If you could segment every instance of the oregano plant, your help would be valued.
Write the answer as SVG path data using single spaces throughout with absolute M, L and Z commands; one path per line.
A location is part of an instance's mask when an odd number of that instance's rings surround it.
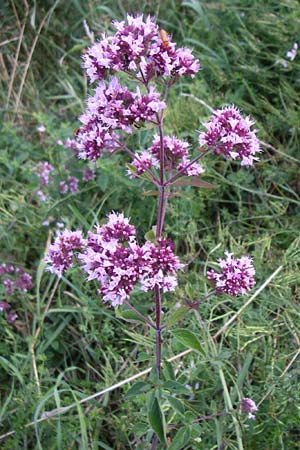
M 154 364 L 148 379 L 138 382 L 129 389 L 127 397 L 145 396 L 150 434 L 146 432 L 138 438 L 152 449 L 160 448 L 185 449 L 192 437 L 196 439 L 202 417 L 190 419 L 185 404 L 177 397 L 190 395 L 188 387 L 177 380 L 172 364 L 162 358 L 163 335 L 168 330 L 184 346 L 194 350 L 205 357 L 207 350 L 203 348 L 200 337 L 189 329 L 177 326 L 178 321 L 191 310 L 196 310 L 211 297 L 225 294 L 234 297 L 247 294 L 254 285 L 255 270 L 250 255 L 235 258 L 232 253 L 225 251 L 225 258 L 217 261 L 218 268 L 208 270 L 207 279 L 211 289 L 205 297 L 199 299 L 195 291 L 193 300 L 188 300 L 168 323 L 163 319 L 164 294 L 177 291 L 178 272 L 188 270 L 176 254 L 175 245 L 163 230 L 173 192 L 188 185 L 200 188 L 214 187 L 201 178 L 205 170 L 201 163 L 208 154 L 241 162 L 241 166 L 249 167 L 257 160 L 260 149 L 253 119 L 243 116 L 235 106 L 230 105 L 214 111 L 210 119 L 202 125 L 197 144 L 164 132 L 165 111 L 167 107 L 169 91 L 181 77 L 194 78 L 200 69 L 200 64 L 189 48 L 178 48 L 167 32 L 163 30 L 149 17 L 127 15 L 126 20 L 112 22 L 116 33 L 103 37 L 88 49 L 83 57 L 83 65 L 91 85 L 91 94 L 88 98 L 86 110 L 79 118 L 81 124 L 74 139 L 68 139 L 67 144 L 77 157 L 95 163 L 101 158 L 113 158 L 115 153 L 124 152 L 131 159 L 123 173 L 133 179 L 141 178 L 152 186 L 152 193 L 158 198 L 156 219 L 151 230 L 141 230 L 146 239 L 142 241 L 136 237 L 142 233 L 134 227 L 134 216 L 131 220 L 121 212 L 112 211 L 105 222 L 88 231 L 87 236 L 80 230 L 73 231 L 66 229 L 58 231 L 45 259 L 47 270 L 61 277 L 76 261 L 87 281 L 96 280 L 99 300 L 114 308 L 126 307 L 155 334 Z M 248 397 L 239 399 L 239 406 L 234 408 L 220 364 L 218 370 L 224 394 L 225 409 L 206 418 L 212 418 L 224 414 L 231 414 L 239 450 L 243 449 L 242 434 L 239 415 L 245 412 L 251 420 L 258 406 Z M 139 151 L 127 144 L 128 138 L 150 124 L 148 147 Z M 144 305 L 149 314 L 142 313 L 137 305 L 131 303 L 132 294 L 139 291 L 142 303 L 144 298 L 143 291 L 152 293 L 151 304 Z M 172 422 L 172 414 L 165 417 L 164 404 L 165 400 L 181 420 L 179 424 Z M 217 356 L 214 339 L 209 340 L 212 357 Z

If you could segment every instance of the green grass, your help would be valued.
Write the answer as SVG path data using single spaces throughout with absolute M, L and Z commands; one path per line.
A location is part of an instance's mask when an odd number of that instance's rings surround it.
M 224 374 L 231 400 L 236 409 L 239 396 L 251 397 L 261 405 L 255 421 L 242 420 L 244 450 L 300 450 L 299 290 L 300 241 L 299 236 L 300 189 L 299 180 L 299 56 L 285 68 L 280 63 L 295 41 L 300 42 L 298 1 L 228 1 L 206 2 L 192 1 L 146 2 L 144 12 L 156 15 L 161 26 L 170 32 L 179 44 L 193 47 L 203 69 L 194 80 L 184 79 L 173 86 L 165 122 L 166 131 L 188 138 L 196 144 L 197 131 L 211 113 L 205 104 L 213 108 L 232 103 L 255 118 L 260 139 L 267 144 L 258 164 L 250 169 L 240 169 L 238 165 L 209 156 L 205 162 L 206 172 L 204 179 L 219 186 L 215 189 L 184 188 L 170 202 L 164 231 L 176 241 L 177 252 L 188 267 L 181 275 L 176 295 L 167 294 L 165 303 L 166 320 L 176 311 L 175 304 L 201 297 L 208 289 L 204 271 L 227 249 L 239 254 L 248 253 L 253 256 L 257 272 L 256 289 L 281 265 L 281 270 L 214 344 L 210 339 L 247 300 L 214 297 L 202 305 L 198 313 L 190 313 L 172 326 L 194 331 L 204 345 L 206 356 L 193 352 L 171 364 L 179 383 L 192 386 L 194 396 L 164 392 L 161 404 L 168 423 L 186 425 L 190 439 L 180 449 L 237 449 L 235 429 L 231 415 L 223 415 L 196 423 L 192 420 L 225 411 L 220 369 Z M 22 1 L 4 2 L 1 7 L 0 102 L 1 106 L 0 161 L 0 262 L 11 262 L 30 271 L 35 283 L 35 289 L 10 301 L 19 315 L 16 326 L 9 326 L 2 315 L 0 346 L 1 385 L 0 434 L 16 431 L 1 444 L 4 449 L 150 449 L 151 431 L 148 423 L 144 395 L 125 396 L 133 382 L 82 404 L 77 403 L 82 399 L 152 366 L 154 337 L 142 323 L 123 317 L 102 303 L 92 283 L 86 283 L 76 269 L 69 271 L 59 284 L 44 322 L 42 314 L 56 279 L 43 271 L 43 257 L 58 220 L 70 227 L 81 227 L 85 232 L 112 210 L 124 211 L 138 229 L 140 239 L 155 224 L 156 198 L 145 195 L 150 188 L 146 182 L 132 181 L 124 176 L 125 157 L 118 155 L 100 161 L 96 181 L 80 185 L 79 193 L 62 197 L 53 186 L 50 200 L 41 206 L 31 197 L 38 184 L 32 169 L 39 160 L 49 160 L 62 180 L 66 171 L 79 176 L 86 163 L 77 161 L 55 141 L 71 136 L 77 125 L 76 117 L 83 111 L 88 86 L 80 64 L 81 51 L 91 43 L 82 24 L 85 19 L 95 36 L 111 29 L 110 20 L 140 11 L 140 2 L 110 2 L 76 1 L 52 3 L 42 1 L 30 3 L 27 15 Z M 167 329 L 164 333 L 164 358 L 170 358 L 186 348 Z M 24 429 L 25 424 L 37 420 L 44 412 L 75 403 L 74 407 L 62 414 Z M 29 350 L 34 334 L 41 324 L 35 351 L 39 385 L 38 392 Z M 133 303 L 146 313 L 154 305 L 151 296 L 134 295 Z M 143 148 L 151 134 L 145 131 L 132 137 L 131 144 Z M 169 442 L 179 440 L 180 426 L 168 432 Z M 42 137 L 35 128 L 43 122 L 47 132 Z M 40 224 L 49 217 L 54 220 L 49 228 Z

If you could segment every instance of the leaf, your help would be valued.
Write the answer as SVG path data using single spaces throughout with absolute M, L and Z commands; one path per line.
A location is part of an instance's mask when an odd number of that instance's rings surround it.
M 149 376 L 149 380 L 154 384 L 158 384 L 159 382 L 159 376 L 158 371 L 156 365 L 152 366 Z
M 152 402 L 149 409 L 148 410 L 148 418 L 150 425 L 155 433 L 156 433 L 160 441 L 161 442 L 166 444 L 166 443 L 165 420 L 158 401 L 156 397 L 155 397 Z
M 127 168 L 132 174 L 136 174 L 137 170 L 135 166 L 131 164 L 127 164 Z
M 141 381 L 137 382 L 126 392 L 126 397 L 135 397 L 147 391 L 150 387 L 150 386 L 147 382 Z
M 177 412 L 180 416 L 184 416 L 185 408 L 183 403 L 178 399 L 170 395 L 166 395 L 166 397 L 168 401 L 176 413 Z
M 191 394 L 191 391 L 188 389 L 182 384 L 176 381 L 170 380 L 166 381 L 162 384 L 162 386 L 163 388 L 170 391 L 170 392 L 175 394 L 179 393 L 189 395 Z
M 142 196 L 159 196 L 159 192 L 158 191 L 148 190 L 150 191 L 146 191 L 142 193 Z
M 156 226 L 154 226 L 147 232 L 146 232 L 144 236 L 147 241 L 154 242 L 156 241 Z
M 182 307 L 176 308 L 171 314 L 167 321 L 167 327 L 169 328 L 173 326 L 175 324 L 185 315 L 187 311 L 187 307 L 183 306 Z
M 179 430 L 174 437 L 172 441 L 172 443 L 169 448 L 169 450 L 180 450 L 185 448 L 186 444 L 188 444 L 188 443 L 190 439 L 190 431 L 189 427 L 185 426 L 179 429 Z
M 192 332 L 188 330 L 184 329 L 176 329 L 171 331 L 171 332 L 179 342 L 180 342 L 184 345 L 201 353 L 205 356 L 205 352 L 197 336 Z
M 171 363 L 167 361 L 163 361 L 163 373 L 166 380 L 175 380 L 175 375 L 172 364 Z
M 129 322 L 136 322 L 136 321 L 145 323 L 144 322 L 143 319 L 138 316 L 135 312 L 129 309 L 126 309 L 122 310 L 118 309 L 118 311 L 116 315 L 119 318 L 121 318 Z
M 218 186 L 207 182 L 203 180 L 196 176 L 193 176 L 189 177 L 183 177 L 173 183 L 170 184 L 173 186 L 192 186 L 204 188 L 217 188 Z

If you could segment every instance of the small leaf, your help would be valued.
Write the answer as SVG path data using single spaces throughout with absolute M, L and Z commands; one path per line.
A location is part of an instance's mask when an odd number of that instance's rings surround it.
M 192 332 L 188 330 L 184 329 L 177 329 L 170 332 L 176 337 L 176 339 L 184 345 L 195 350 L 200 352 L 201 353 L 205 356 L 205 352 L 197 336 Z
M 154 384 L 158 384 L 159 382 L 159 376 L 158 371 L 156 366 L 154 365 L 151 370 L 150 374 L 149 375 L 149 380 Z
M 142 196 L 159 196 L 159 192 L 158 191 L 148 190 L 150 191 L 146 191 L 142 193 Z
M 136 322 L 136 321 L 140 322 L 144 322 L 142 318 L 141 318 L 133 311 L 129 309 L 122 310 L 118 309 L 118 312 L 116 308 L 117 313 L 116 314 L 117 318 L 121 318 L 129 322 Z
M 167 327 L 169 328 L 173 326 L 175 324 L 185 315 L 187 311 L 187 307 L 183 306 L 182 307 L 176 308 L 171 314 L 167 321 Z
M 150 389 L 150 385 L 147 383 L 143 381 L 138 381 L 140 382 L 136 382 L 126 393 L 126 397 L 135 397 L 145 392 Z
M 169 395 L 166 395 L 166 397 L 168 401 L 174 410 L 176 412 L 181 416 L 183 416 L 185 411 L 185 408 L 183 403 L 178 399 Z
M 164 361 L 163 364 L 163 373 L 166 380 L 175 380 L 175 375 L 172 364 L 170 362 L 166 361 Z
M 218 186 L 207 182 L 203 180 L 196 176 L 193 176 L 189 177 L 183 177 L 173 183 L 170 184 L 173 186 L 192 186 L 204 188 L 217 188 Z
M 184 449 L 187 444 L 189 443 L 190 437 L 190 431 L 189 427 L 185 426 L 179 429 L 179 430 L 174 437 L 172 441 L 172 443 L 169 448 L 169 450 L 179 450 Z
M 165 443 L 166 443 L 165 423 L 164 416 L 162 412 L 158 401 L 156 397 L 154 399 L 149 410 L 148 411 L 148 417 L 150 425 L 159 438 L 160 442 Z
M 135 166 L 131 164 L 127 164 L 127 168 L 132 174 L 136 174 L 137 170 Z
M 170 380 L 166 381 L 162 384 L 162 386 L 163 388 L 170 391 L 170 392 L 175 394 L 179 393 L 189 395 L 191 394 L 191 391 L 188 389 L 182 384 L 176 381 Z
M 154 242 L 156 241 L 156 226 L 153 226 L 144 236 L 147 241 Z

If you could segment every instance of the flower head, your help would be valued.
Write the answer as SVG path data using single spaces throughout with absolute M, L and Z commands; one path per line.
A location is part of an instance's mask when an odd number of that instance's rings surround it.
M 159 167 L 159 161 L 147 151 L 143 151 L 142 153 L 135 153 L 135 158 L 132 162 L 131 165 L 135 168 L 135 172 L 131 171 L 133 170 L 128 169 L 128 174 L 131 178 L 135 178 L 139 176 L 144 173 L 147 169 L 151 169 L 152 167 L 157 168 Z
M 226 259 L 218 259 L 221 270 L 220 274 L 211 269 L 207 274 L 208 279 L 214 281 L 216 289 L 218 293 L 226 293 L 230 295 L 236 296 L 240 294 L 245 295 L 255 284 L 254 276 L 255 270 L 252 264 L 252 259 L 247 256 L 243 256 L 240 258 L 233 258 L 233 253 L 225 252 Z
M 32 279 L 31 275 L 27 273 L 21 268 L 17 268 L 15 272 L 19 275 L 18 276 L 15 281 L 16 287 L 20 290 L 24 292 L 26 292 L 32 288 L 33 286 Z
M 189 152 L 189 143 L 186 141 L 178 139 L 176 136 L 164 136 L 163 140 L 164 152 L 165 157 L 164 164 L 165 168 L 171 170 L 176 169 L 180 171 L 186 167 L 188 168 L 183 172 L 183 175 L 192 176 L 199 175 L 205 171 L 201 164 L 195 163 L 190 165 L 190 159 L 188 158 Z M 158 161 L 160 152 L 160 138 L 158 135 L 154 135 L 152 146 L 147 151 L 154 156 Z
M 34 169 L 38 176 L 39 176 L 40 184 L 41 186 L 45 186 L 49 184 L 49 176 L 50 172 L 54 170 L 53 166 L 48 162 L 46 161 L 42 162 L 39 162 Z
M 82 177 L 82 181 L 87 182 L 91 180 L 95 179 L 95 170 L 92 169 L 88 167 L 87 167 L 83 170 Z
M 99 293 L 105 302 L 108 301 L 114 306 L 121 304 L 130 297 L 132 290 L 138 286 L 144 291 L 152 290 L 156 285 L 165 292 L 174 290 L 177 284 L 176 271 L 183 267 L 178 258 L 174 253 L 174 245 L 170 240 L 160 239 L 156 244 L 148 242 L 141 246 L 136 241 L 136 229 L 122 213 L 111 213 L 106 224 L 96 227 L 96 232 L 90 232 L 87 242 L 86 250 L 79 255 L 79 259 L 84 262 L 83 269 L 88 275 L 88 280 L 96 279 L 100 283 Z
M 255 419 L 255 415 L 253 415 L 253 412 L 258 411 L 258 408 L 255 402 L 250 398 L 243 398 L 241 401 L 240 406 L 241 412 L 246 413 L 248 414 L 248 418 L 251 419 Z
M 171 41 L 169 35 L 166 42 L 162 41 L 158 27 L 149 16 L 144 20 L 142 15 L 132 16 L 128 14 L 126 20 L 121 22 L 115 21 L 112 23 L 116 30 L 115 35 L 107 37 L 103 35 L 101 40 L 92 46 L 83 57 L 83 65 L 91 82 L 105 79 L 108 74 L 120 71 L 129 72 L 134 72 L 147 83 L 155 76 L 164 76 L 162 77 L 190 75 L 194 76 L 200 68 L 199 61 L 194 58 L 190 49 L 182 48 L 176 49 L 176 43 Z
M 73 255 L 76 249 L 82 249 L 85 244 L 81 231 L 71 231 L 67 229 L 61 231 L 57 231 L 56 236 L 54 243 L 50 245 L 47 256 L 45 257 L 46 269 L 52 273 L 54 273 L 61 277 L 62 273 L 66 271 L 72 264 Z
M 204 124 L 206 131 L 199 134 L 199 142 L 200 146 L 206 146 L 214 149 L 214 154 L 223 154 L 226 159 L 230 157 L 234 159 L 240 158 L 242 166 L 252 166 L 253 162 L 258 160 L 256 153 L 262 152 L 259 146 L 259 141 L 256 135 L 256 130 L 251 130 L 251 126 L 255 123 L 249 117 L 243 118 L 239 110 L 233 106 L 229 106 L 220 110 L 216 110 L 209 121 Z
M 299 45 L 295 42 L 292 49 L 286 52 L 286 57 L 292 61 L 294 60 L 297 54 L 298 46 Z

